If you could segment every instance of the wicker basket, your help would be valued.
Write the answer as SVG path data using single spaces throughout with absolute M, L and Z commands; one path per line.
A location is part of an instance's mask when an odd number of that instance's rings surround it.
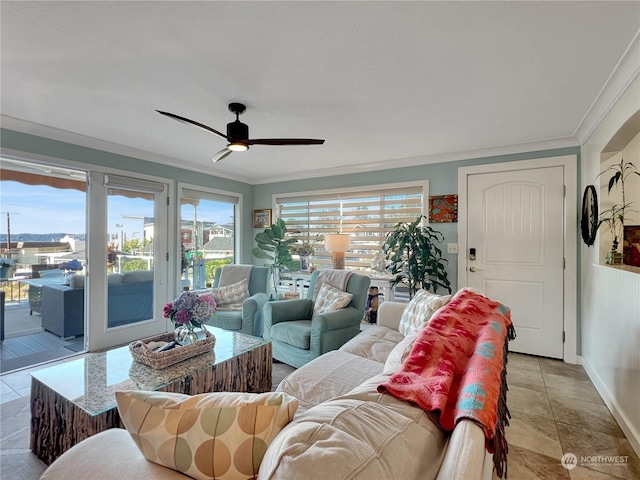
M 164 341 L 168 342 L 174 340 L 174 333 L 172 332 L 149 337 L 129 344 L 129 349 L 134 360 L 138 362 L 143 363 L 155 369 L 162 369 L 200 354 L 212 351 L 215 344 L 215 336 L 208 331 L 204 330 L 206 338 L 189 345 L 176 347 L 172 349 L 162 352 L 154 352 L 144 347 L 143 343 L 154 341 Z

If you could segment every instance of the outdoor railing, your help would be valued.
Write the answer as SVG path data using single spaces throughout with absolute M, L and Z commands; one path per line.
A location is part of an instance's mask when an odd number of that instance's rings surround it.
M 5 291 L 5 300 L 7 303 L 11 302 L 15 302 L 19 303 L 23 301 L 28 301 L 28 285 L 22 284 L 16 279 L 6 279 L 0 280 L 0 290 Z

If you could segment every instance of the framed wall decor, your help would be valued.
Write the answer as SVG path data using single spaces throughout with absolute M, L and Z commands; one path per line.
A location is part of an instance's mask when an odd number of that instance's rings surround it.
M 429 196 L 429 223 L 442 223 L 457 222 L 458 199 L 458 195 L 443 195 L 439 196 Z
M 271 226 L 272 220 L 271 221 L 272 213 L 272 209 L 265 209 L 261 210 L 253 210 L 253 228 L 267 228 Z

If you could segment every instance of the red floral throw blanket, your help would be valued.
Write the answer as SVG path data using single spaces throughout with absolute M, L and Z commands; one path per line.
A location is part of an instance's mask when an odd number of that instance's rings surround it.
M 474 420 L 484 431 L 487 451 L 494 454 L 494 466 L 499 477 L 506 476 L 506 456 L 508 448 L 503 428 L 509 424 L 510 415 L 506 403 L 506 361 L 508 340 L 516 337 L 511 321 L 509 308 L 465 288 L 456 294 L 447 305 L 437 312 L 416 339 L 409 356 L 398 371 L 377 388 L 380 393 L 386 392 L 399 399 L 414 403 L 424 410 L 436 424 L 446 431 L 452 431 L 461 418 Z

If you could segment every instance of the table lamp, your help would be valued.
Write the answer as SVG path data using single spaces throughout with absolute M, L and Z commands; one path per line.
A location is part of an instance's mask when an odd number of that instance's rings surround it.
M 332 261 L 334 269 L 345 269 L 345 252 L 350 249 L 350 236 L 347 234 L 327 234 L 324 236 L 325 246 L 326 250 L 332 252 Z

